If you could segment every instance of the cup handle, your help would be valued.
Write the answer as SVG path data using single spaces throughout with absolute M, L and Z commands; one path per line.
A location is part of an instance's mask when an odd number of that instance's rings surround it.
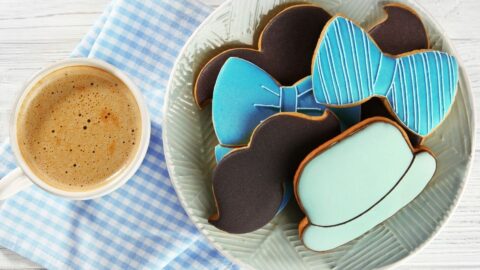
M 25 189 L 33 184 L 31 180 L 26 176 L 20 168 L 16 168 L 0 180 L 0 201 L 5 200 L 19 192 Z

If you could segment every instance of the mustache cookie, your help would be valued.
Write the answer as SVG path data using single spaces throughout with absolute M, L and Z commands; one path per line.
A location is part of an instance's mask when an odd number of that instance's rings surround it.
M 258 229 L 267 224 L 275 216 L 282 205 L 287 190 L 291 187 L 296 169 L 305 156 L 319 145 L 340 134 L 340 123 L 334 114 L 327 110 L 322 116 L 312 117 L 296 113 L 281 113 L 267 119 L 254 130 L 249 146 L 236 149 L 226 155 L 217 166 L 213 175 L 213 190 L 218 212 L 210 217 L 209 222 L 220 229 L 232 233 L 247 233 Z

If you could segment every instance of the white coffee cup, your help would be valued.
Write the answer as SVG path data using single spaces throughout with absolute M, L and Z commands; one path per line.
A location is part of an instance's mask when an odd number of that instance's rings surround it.
M 10 125 L 10 142 L 19 167 L 13 170 L 0 180 L 0 200 L 4 200 L 34 184 L 46 191 L 52 194 L 65 198 L 75 200 L 84 200 L 96 198 L 110 193 L 122 186 L 133 176 L 140 166 L 146 154 L 150 139 L 151 125 L 147 108 L 142 97 L 141 93 L 135 84 L 121 71 L 117 68 L 103 61 L 89 58 L 72 58 L 52 65 L 43 69 L 35 75 L 24 85 L 23 90 L 16 103 Z M 19 110 L 25 98 L 40 79 L 57 70 L 72 66 L 90 66 L 104 70 L 115 76 L 125 84 L 131 92 L 136 100 L 140 111 L 141 121 L 141 135 L 138 147 L 133 158 L 120 173 L 115 174 L 114 178 L 96 189 L 83 191 L 67 191 L 51 186 L 34 174 L 22 155 L 19 147 L 17 135 L 17 121 Z

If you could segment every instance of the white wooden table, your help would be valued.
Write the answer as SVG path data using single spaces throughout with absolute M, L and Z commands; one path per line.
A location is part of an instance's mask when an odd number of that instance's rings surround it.
M 0 128 L 0 141 L 7 137 L 10 112 L 17 94 L 23 82 L 36 71 L 48 64 L 65 58 L 74 47 L 107 5 L 110 0 L 0 0 Z M 480 269 L 480 160 L 477 156 L 472 173 L 464 194 L 455 213 L 440 233 L 425 249 L 402 265 L 399 269 Z M 464 62 L 471 80 L 476 104 L 480 104 L 480 0 L 418 0 L 443 26 L 453 41 Z M 36 269 L 40 267 L 5 249 L 0 248 L 0 269 Z M 221 2 L 218 0 L 203 0 L 210 3 Z M 480 151 L 478 144 L 475 151 L 478 155 Z M 477 117 L 477 126 L 480 126 L 480 119 Z

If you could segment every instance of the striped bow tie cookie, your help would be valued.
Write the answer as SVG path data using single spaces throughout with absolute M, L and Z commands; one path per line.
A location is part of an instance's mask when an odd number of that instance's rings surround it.
M 404 126 L 420 136 L 425 136 L 432 132 L 443 120 L 451 107 L 456 93 L 458 78 L 458 63 L 454 57 L 440 51 L 420 51 L 395 57 L 384 54 L 372 40 L 369 35 L 351 21 L 345 18 L 337 16 L 328 23 L 320 39 L 314 59 L 312 74 L 312 81 L 315 98 L 318 103 L 342 107 L 360 103 L 374 96 L 380 96 L 387 99 L 393 111 Z

